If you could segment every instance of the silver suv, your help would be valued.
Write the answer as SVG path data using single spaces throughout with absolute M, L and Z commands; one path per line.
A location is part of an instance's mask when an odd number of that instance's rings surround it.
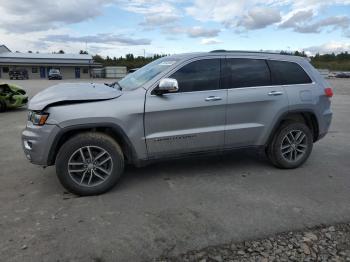
M 280 168 L 296 168 L 305 162 L 312 151 L 313 143 L 325 136 L 330 126 L 332 115 L 330 105 L 333 92 L 326 82 L 305 58 L 268 53 L 215 51 L 208 53 L 195 53 L 170 56 L 159 59 L 151 63 L 113 84 L 69 83 L 53 86 L 39 93 L 30 101 L 27 125 L 22 135 L 23 145 L 26 156 L 32 163 L 45 166 L 55 165 L 58 177 L 64 187 L 71 192 L 81 195 L 96 195 L 107 191 L 115 185 L 123 172 L 124 166 L 129 163 L 139 166 L 155 160 L 207 153 L 217 153 L 245 147 L 264 148 L 272 164 Z

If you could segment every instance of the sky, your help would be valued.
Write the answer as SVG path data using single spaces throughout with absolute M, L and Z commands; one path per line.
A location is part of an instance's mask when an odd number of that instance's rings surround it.
M 0 0 L 0 44 L 4 44 L 13 51 L 49 53 L 56 52 L 62 49 L 67 53 L 77 53 L 81 50 L 86 50 L 91 54 L 99 54 L 103 56 L 117 57 L 132 53 L 137 56 L 160 54 L 171 54 L 222 49 L 231 50 L 305 51 L 309 54 L 350 51 L 350 0 L 196 0 L 192 1 L 178 0 L 64 0 L 47 1 L 36 0 Z

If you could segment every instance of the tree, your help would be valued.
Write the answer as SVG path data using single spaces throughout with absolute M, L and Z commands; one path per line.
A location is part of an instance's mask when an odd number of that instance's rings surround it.
M 64 54 L 66 53 L 62 50 L 60 50 L 59 49 L 58 54 Z
M 101 57 L 103 56 L 97 55 L 93 56 L 93 60 L 98 63 L 102 64 L 104 66 L 125 66 L 129 69 L 135 68 L 139 68 L 157 59 L 166 56 L 164 55 L 156 54 L 151 57 L 146 57 L 140 56 L 136 57 L 132 54 L 128 54 L 124 57 L 122 57 L 122 56 L 118 58 L 114 57 L 112 58 L 108 56 L 105 58 Z
M 127 54 L 126 56 L 126 60 L 129 61 L 135 60 L 134 59 L 134 58 L 133 54 Z
M 88 52 L 83 50 L 80 50 L 79 54 L 88 54 Z
M 322 55 L 318 53 L 313 57 L 311 57 L 311 62 L 315 67 L 320 68 L 338 71 L 350 71 L 350 54 L 347 52 L 341 52 L 343 53 L 335 54 L 336 53 L 328 54 L 322 54 Z
M 299 51 L 291 52 L 285 51 L 281 51 L 280 54 L 285 55 L 291 55 L 298 56 L 307 57 L 306 53 L 304 51 L 300 52 Z

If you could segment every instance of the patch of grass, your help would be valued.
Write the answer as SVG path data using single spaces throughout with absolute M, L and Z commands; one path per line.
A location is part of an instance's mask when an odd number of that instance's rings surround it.
M 327 61 L 329 62 L 323 61 L 312 61 L 313 66 L 320 69 L 328 69 L 334 71 L 350 71 L 350 61 Z

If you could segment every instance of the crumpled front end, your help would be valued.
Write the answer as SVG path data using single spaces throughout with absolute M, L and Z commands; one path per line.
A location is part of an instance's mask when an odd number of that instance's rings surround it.
M 26 95 L 26 91 L 21 88 L 18 86 L 11 84 L 4 83 L 0 84 L 0 99 L 6 104 L 6 108 L 8 109 L 12 109 L 20 107 L 26 105 L 28 102 L 28 96 Z
M 54 104 L 65 103 L 73 103 L 91 101 L 106 100 L 116 98 L 122 95 L 121 91 L 103 84 L 91 83 L 63 83 L 56 85 L 52 86 L 40 92 L 31 99 L 28 106 L 29 110 L 40 111 Z
M 24 95 L 15 95 L 8 99 L 7 104 L 7 108 L 11 109 L 13 108 L 17 108 L 26 105 L 28 102 L 28 96 Z
M 28 121 L 26 127 L 22 133 L 22 145 L 26 158 L 32 163 L 37 165 L 46 166 L 50 164 L 49 162 L 50 150 L 60 129 L 57 125 L 51 125 L 37 126 Z

